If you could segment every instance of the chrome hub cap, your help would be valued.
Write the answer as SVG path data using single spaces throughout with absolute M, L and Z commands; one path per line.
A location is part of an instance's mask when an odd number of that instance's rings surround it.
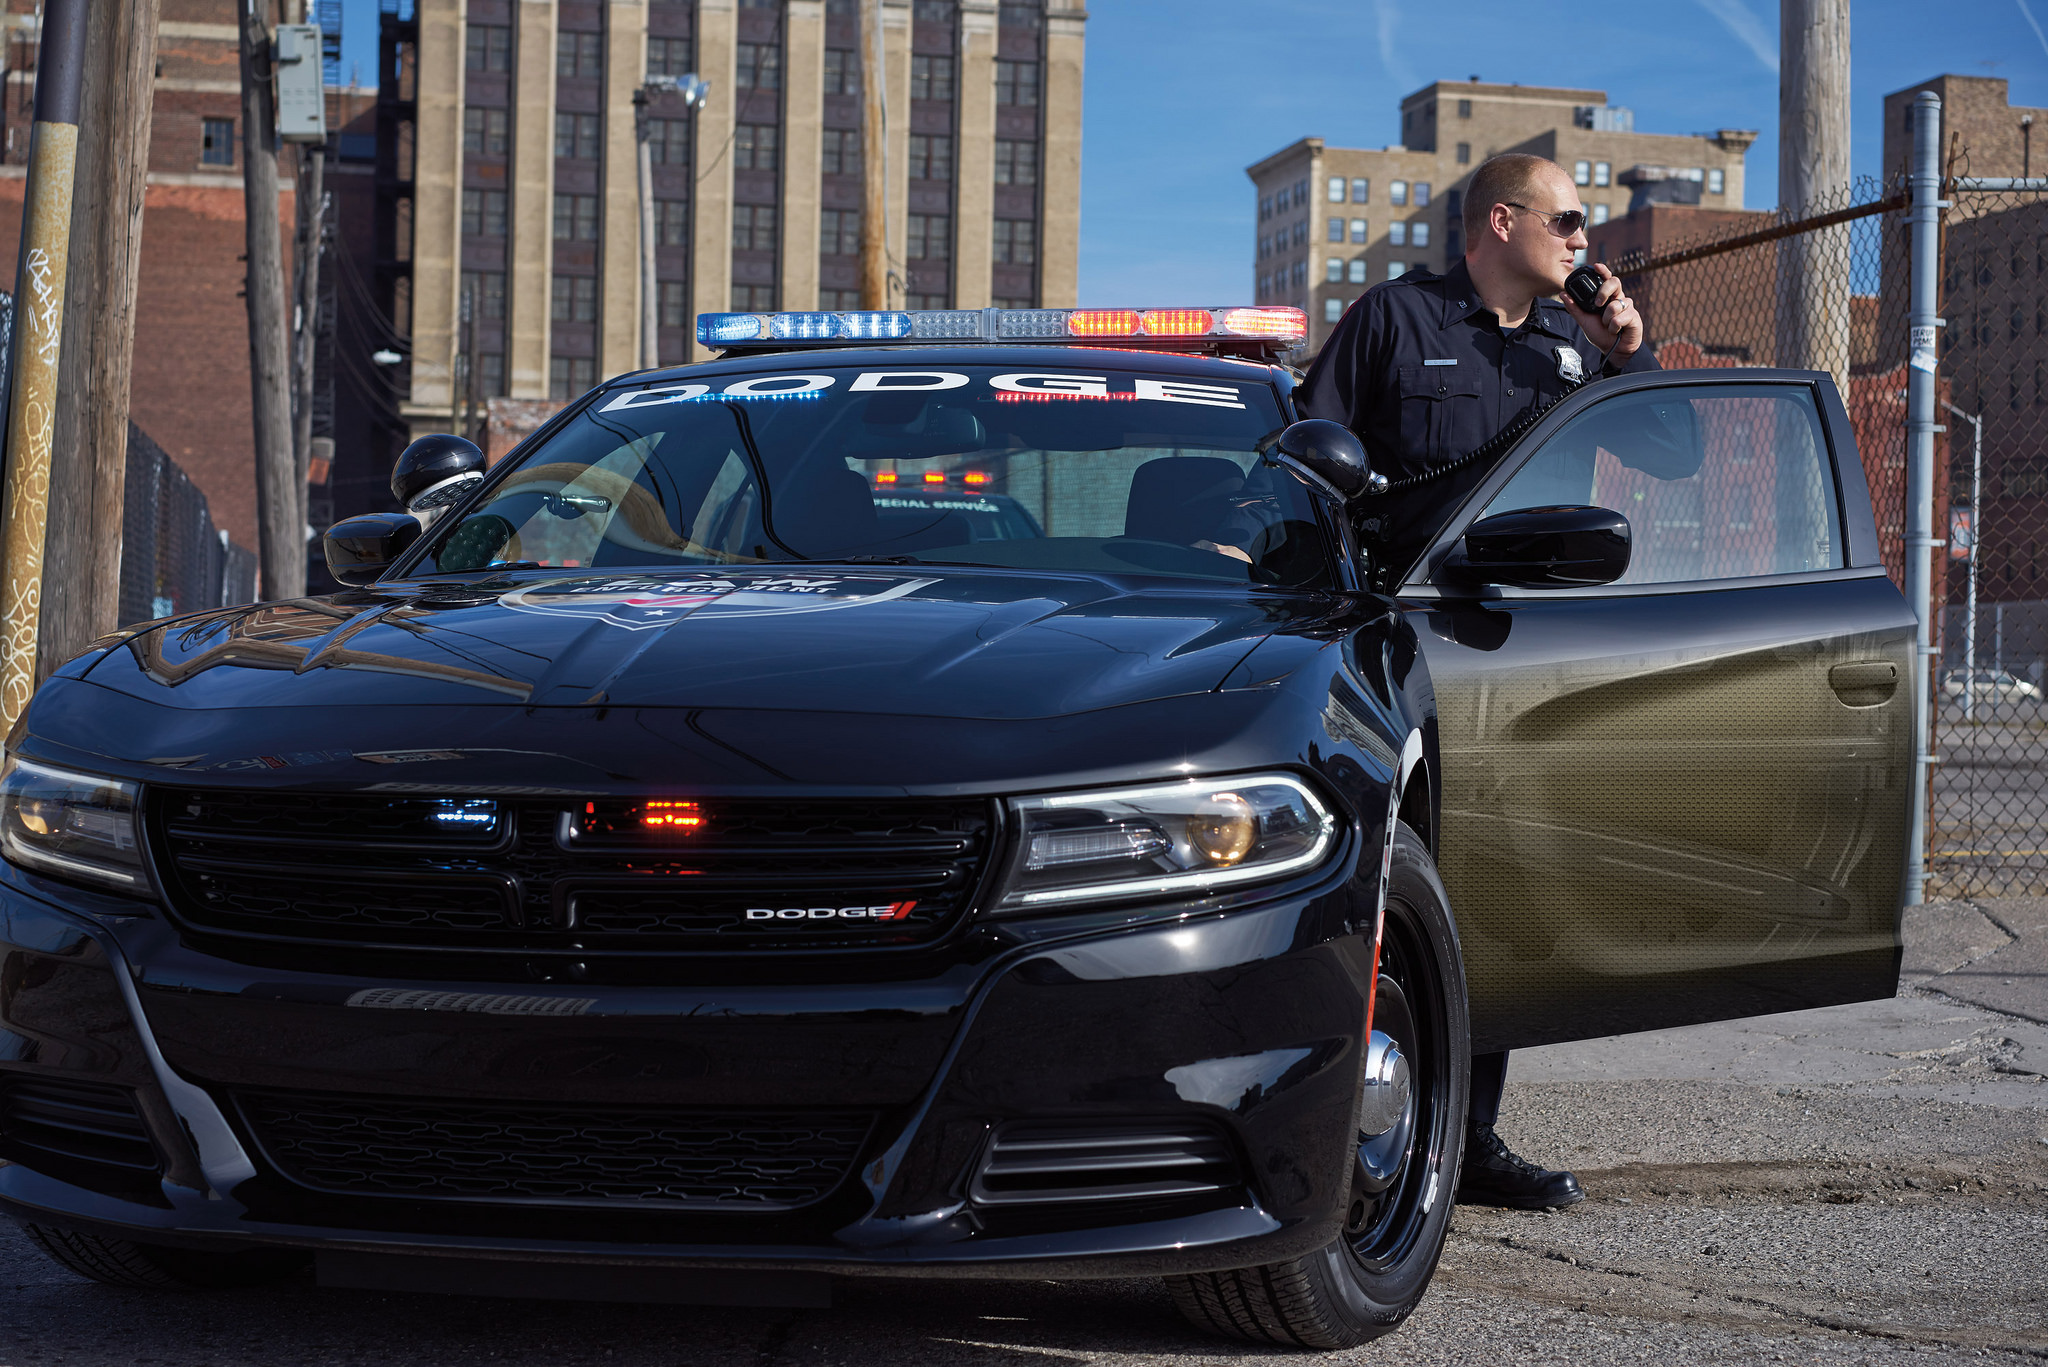
M 1398 1177 L 1414 1132 L 1417 1108 L 1408 1061 L 1395 1041 L 1388 1035 L 1375 1029 L 1370 1036 L 1359 1117 L 1359 1142 L 1353 1182 L 1360 1191 L 1375 1195 L 1386 1190 Z

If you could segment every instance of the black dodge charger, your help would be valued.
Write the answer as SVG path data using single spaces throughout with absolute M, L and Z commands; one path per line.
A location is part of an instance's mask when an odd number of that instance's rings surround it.
M 1377 481 L 1350 433 L 1292 419 L 1294 310 L 998 310 L 705 316 L 714 362 L 625 376 L 584 395 L 494 468 L 454 438 L 416 442 L 393 479 L 409 511 L 350 520 L 326 542 L 342 593 L 172 617 L 113 635 L 58 671 L 7 740 L 0 815 L 0 1205 L 56 1260 L 103 1281 L 161 1287 L 251 1284 L 313 1264 L 327 1285 L 802 1305 L 845 1276 L 1163 1276 L 1197 1325 L 1255 1339 L 1335 1348 L 1388 1332 L 1417 1305 L 1442 1250 L 1460 1156 L 1469 1053 L 1888 995 L 1895 984 L 1911 747 L 1910 614 L 1884 571 L 1851 424 L 1825 375 L 1739 368 L 1598 380 L 1543 412 L 1415 566 L 1379 564 L 1366 537 Z M 1466 395 L 1404 398 L 1420 431 Z

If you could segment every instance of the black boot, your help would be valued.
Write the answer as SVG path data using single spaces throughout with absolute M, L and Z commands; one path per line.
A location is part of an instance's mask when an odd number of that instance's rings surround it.
M 1490 1125 L 1477 1125 L 1469 1128 L 1456 1199 L 1459 1204 L 1487 1205 L 1530 1210 L 1568 1206 L 1584 1200 L 1584 1193 L 1572 1172 L 1547 1170 L 1529 1163 L 1509 1150 Z

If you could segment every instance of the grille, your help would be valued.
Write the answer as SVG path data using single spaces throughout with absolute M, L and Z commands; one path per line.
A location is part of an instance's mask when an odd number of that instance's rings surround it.
M 495 1203 L 786 1210 L 810 1204 L 830 1194 L 856 1163 L 875 1119 L 871 1113 L 702 1113 L 671 1109 L 536 1106 L 528 1104 L 408 1101 L 306 1094 L 246 1093 L 237 1098 L 241 1114 L 266 1157 L 288 1180 L 322 1192 Z
M 992 1136 L 970 1187 L 975 1202 L 992 1207 L 1194 1196 L 1221 1191 L 1241 1183 L 1233 1151 L 1224 1136 L 1204 1124 L 1093 1126 L 1031 1122 L 1005 1125 Z
M 0 1158 L 58 1176 L 77 1175 L 89 1186 L 153 1184 L 161 1169 L 158 1155 L 128 1090 L 117 1086 L 51 1078 L 14 1076 L 0 1078 Z
M 752 800 L 648 803 L 162 790 L 152 795 L 151 820 L 160 873 L 174 911 L 188 924 L 214 933 L 322 944 L 576 953 L 717 952 L 902 946 L 937 938 L 965 912 L 981 877 L 994 827 L 986 801 L 786 802 Z M 679 824 L 686 809 L 690 829 L 653 829 L 657 819 Z

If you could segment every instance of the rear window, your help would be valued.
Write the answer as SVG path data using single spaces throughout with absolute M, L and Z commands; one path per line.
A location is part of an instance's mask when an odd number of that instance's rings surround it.
M 1259 445 L 1282 425 L 1275 398 L 1266 383 L 1125 372 L 980 366 L 832 368 L 796 359 L 786 369 L 651 386 L 607 396 L 581 413 L 494 482 L 481 503 L 439 532 L 428 563 L 444 573 L 506 566 L 629 567 L 844 560 L 971 564 L 1031 569 L 1137 573 L 1291 586 L 1325 586 L 1330 560 L 1307 493 L 1297 479 L 1261 459 Z

